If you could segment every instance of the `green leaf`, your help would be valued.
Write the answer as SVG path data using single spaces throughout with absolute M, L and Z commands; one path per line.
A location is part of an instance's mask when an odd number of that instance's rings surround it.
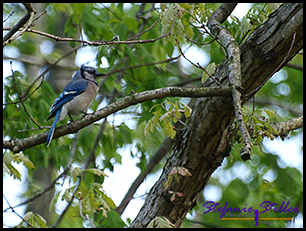
M 34 168 L 34 164 L 28 159 L 27 159 L 23 153 L 12 154 L 11 152 L 7 151 L 6 151 L 3 156 L 3 170 L 15 179 L 17 179 L 21 180 L 21 175 L 17 169 L 13 167 L 11 163 L 14 162 L 19 163 L 23 163 L 28 169 L 32 169 Z
M 251 30 L 252 26 L 249 22 L 247 18 L 247 17 L 244 16 L 241 21 L 240 26 L 240 31 L 242 36 L 250 30 Z
M 128 126 L 123 123 L 116 127 L 119 128 L 119 132 L 118 136 L 122 137 L 123 142 L 126 144 L 131 144 L 133 141 L 133 132 Z
M 9 174 L 11 177 L 12 175 L 14 179 L 17 179 L 21 181 L 21 175 L 18 171 L 18 170 L 13 167 L 10 163 L 3 163 L 3 170 Z
M 84 201 L 84 207 L 86 208 L 81 211 L 84 213 L 91 214 L 96 211 L 99 207 L 99 205 L 97 201 L 97 197 L 96 199 L 95 196 L 92 190 L 89 190 L 89 192 L 85 200 Z
M 153 112 L 154 116 L 149 120 L 145 127 L 145 135 L 147 135 L 150 133 L 148 132 L 153 132 L 153 130 L 156 126 L 157 127 L 159 121 L 161 116 L 162 108 L 159 109 L 155 112 Z M 156 106 L 158 105 L 153 106 L 150 110 L 150 112 L 152 108 Z
M 168 177 L 168 178 L 164 185 L 162 186 L 167 190 L 168 189 L 172 181 L 173 177 L 174 176 L 169 174 Z
M 205 69 L 211 76 L 214 72 L 215 73 L 216 68 L 216 64 L 213 62 L 209 64 Z M 201 78 L 202 83 L 206 82 L 209 78 L 210 76 L 204 71 L 202 75 L 202 80 Z
M 24 216 L 23 219 L 33 226 L 33 227 L 38 228 L 46 228 L 46 220 L 40 215 L 36 213 L 31 212 L 27 212 Z M 22 227 L 22 224 L 25 222 L 23 221 L 16 227 Z
M 122 23 L 123 23 L 127 26 L 130 31 L 137 32 L 138 24 L 135 18 L 131 17 L 127 17 L 123 19 Z
M 174 136 L 175 138 L 176 132 L 173 127 L 169 120 L 167 118 L 165 121 L 164 119 L 165 123 L 163 123 L 163 127 L 162 131 L 165 135 L 167 137 L 171 137 L 173 140 Z
M 85 169 L 84 171 L 90 172 L 96 175 L 101 176 L 107 176 L 108 177 L 102 170 L 94 168 L 90 168 L 92 169 Z
M 45 219 L 40 215 L 36 213 L 34 213 L 34 217 L 37 222 L 39 228 L 47 228 L 46 223 L 47 223 Z
M 188 38 L 192 38 L 194 35 L 194 33 L 191 27 L 189 26 L 187 26 L 186 29 L 186 35 Z
M 273 120 L 277 117 L 276 116 L 275 112 L 271 112 L 273 111 L 267 109 L 263 109 L 264 112 L 268 115 L 271 120 Z
M 156 217 L 149 223 L 147 227 L 150 228 L 173 228 L 175 227 L 174 224 L 171 223 L 167 218 L 162 216 L 163 217 L 157 216 L 159 217 Z
M 57 194 L 56 192 L 52 199 L 49 207 L 49 212 L 55 211 L 55 204 L 57 203 L 59 196 L 61 192 L 62 191 L 58 191 Z
M 95 191 L 102 196 L 102 201 L 99 203 L 102 203 L 102 205 L 105 209 L 106 208 L 108 207 L 110 209 L 116 209 L 116 207 L 117 207 L 115 203 L 111 198 L 107 196 L 105 192 L 100 189 L 96 188 Z M 106 203 L 106 206 L 104 205 L 103 204 L 104 203 Z
M 74 180 L 75 183 L 77 177 L 82 173 L 82 168 L 80 167 L 77 167 L 73 168 L 73 169 L 70 174 L 70 175 Z
M 70 189 L 66 189 L 63 194 L 61 198 L 62 201 L 66 200 L 64 201 L 69 202 L 70 202 L 72 197 L 71 198 Z
M 22 162 L 25 166 L 26 167 L 29 169 L 33 169 L 34 167 L 34 165 L 29 159 L 24 156 L 24 154 L 20 153 L 14 155 L 14 160 L 18 163 Z
M 102 227 L 107 228 L 123 228 L 128 226 L 125 223 L 118 214 L 118 213 L 113 210 L 112 210 L 107 213 L 107 219 L 104 219 L 103 223 L 102 221 Z

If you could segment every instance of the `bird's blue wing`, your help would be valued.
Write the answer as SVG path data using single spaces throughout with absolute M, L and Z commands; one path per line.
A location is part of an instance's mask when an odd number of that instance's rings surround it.
M 70 85 L 71 82 L 68 83 L 61 94 L 60 95 L 52 105 L 50 109 L 50 112 L 47 119 L 48 120 L 53 117 L 55 116 L 56 111 L 60 108 L 66 103 L 73 99 L 76 95 L 77 96 L 83 92 L 87 88 L 88 84 L 88 83 L 86 80 L 82 81 L 83 79 L 78 80 L 80 81 L 76 81 L 71 84 Z

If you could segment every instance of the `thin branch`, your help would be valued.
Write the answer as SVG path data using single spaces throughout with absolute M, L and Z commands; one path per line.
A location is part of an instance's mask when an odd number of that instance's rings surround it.
M 185 37 L 188 41 L 198 45 L 205 46 L 203 45 L 208 45 L 215 41 L 216 40 L 217 40 L 215 36 L 210 42 L 202 43 L 200 43 L 196 41 L 194 41 L 190 39 L 186 36 Z
M 27 8 L 27 12 L 25 16 L 17 23 L 13 26 L 9 32 L 4 36 L 3 40 L 4 42 L 6 41 L 14 35 L 15 33 L 16 32 L 29 20 L 30 16 L 31 9 L 29 8 Z M 27 3 L 24 3 L 25 7 Z
M 131 199 L 133 199 L 135 193 L 139 186 L 150 172 L 151 172 L 156 165 L 167 153 L 171 148 L 173 144 L 174 140 L 170 138 L 167 138 L 160 147 L 159 149 L 150 160 L 147 165 L 144 173 L 140 173 L 134 181 L 130 187 L 128 191 L 118 207 L 116 208 L 116 212 L 120 215 L 121 215 L 127 206 Z
M 178 56 L 164 60 L 155 62 L 142 64 L 131 66 L 124 67 L 119 69 L 117 69 L 113 71 L 111 71 L 104 75 L 103 82 L 105 81 L 107 77 L 115 73 L 121 72 L 131 69 L 142 67 L 156 65 L 164 63 L 167 63 L 177 59 L 182 55 L 178 55 Z
M 157 25 L 155 24 L 159 21 L 157 19 L 149 28 L 142 32 L 126 40 L 127 41 L 129 41 L 137 37 L 138 37 L 143 34 L 150 30 L 154 25 Z
M 3 196 L 9 207 L 8 209 L 11 209 L 12 212 L 16 214 L 19 218 L 29 226 L 32 228 L 34 228 L 31 224 L 26 221 L 22 216 L 18 214 L 10 204 L 4 194 L 3 195 Z
M 184 52 L 182 50 L 176 37 L 176 36 L 173 35 L 174 38 L 176 42 L 180 52 L 183 57 L 190 63 L 196 67 L 202 69 L 209 77 L 213 79 L 215 83 L 219 86 L 221 86 L 221 85 L 210 73 L 206 71 L 206 69 L 202 67 L 199 63 L 195 64 L 185 56 Z
M 300 116 L 300 117 L 289 120 L 285 122 L 281 122 L 276 124 L 271 125 L 275 127 L 278 133 L 273 135 L 279 135 L 282 139 L 287 136 L 288 133 L 296 129 L 304 127 L 303 126 L 303 116 Z
M 11 67 L 12 77 L 13 79 L 16 92 L 20 100 L 20 102 L 22 105 L 25 111 L 31 120 L 32 121 L 35 123 L 38 128 L 42 128 L 41 127 L 36 121 L 30 114 L 27 110 L 23 102 L 21 95 L 19 93 L 16 83 L 13 70 L 12 65 L 12 60 L 10 63 Z
M 45 77 L 43 77 L 40 83 L 35 89 L 34 91 L 30 93 L 27 97 L 23 98 L 18 101 L 11 102 L 5 103 L 2 105 L 7 105 L 20 103 L 21 101 L 25 101 L 27 99 L 38 90 L 43 82 L 44 78 Z
M 67 174 L 71 166 L 74 155 L 75 154 L 76 146 L 79 135 L 80 132 L 78 132 L 75 137 L 74 140 L 70 153 L 69 157 L 68 162 L 63 172 L 50 183 L 45 189 L 40 192 L 39 191 L 36 195 L 29 199 L 21 203 L 9 208 L 5 209 L 4 212 L 11 208 L 16 208 L 29 203 L 33 201 L 46 193 L 50 190 L 52 189 L 55 184 L 59 179 Z M 63 182 L 65 179 L 64 177 Z
M 225 46 L 221 43 L 217 37 L 218 36 L 215 36 L 207 30 L 205 26 L 204 25 L 204 24 L 200 27 L 204 29 L 206 33 L 210 35 L 211 37 L 217 41 L 218 44 L 219 42 L 219 46 L 220 45 L 223 52 L 226 58 L 228 58 L 228 55 L 227 55 Z
M 88 214 L 84 214 L 86 215 L 84 217 L 82 210 L 83 200 L 81 197 L 79 200 L 80 215 L 84 220 L 88 220 L 93 228 L 97 228 L 95 226 L 89 218 Z
M 43 32 L 36 30 L 27 28 L 26 31 L 38 34 L 42 36 L 48 37 L 57 41 L 79 42 L 81 42 L 81 43 L 93 46 L 110 45 L 129 44 L 140 43 L 138 44 L 147 43 L 151 43 L 161 39 L 165 37 L 170 35 L 172 31 L 172 29 L 178 13 L 177 13 L 171 26 L 169 32 L 159 37 L 154 39 L 140 40 L 136 40 L 116 41 L 88 41 L 80 39 L 69 38 L 65 38 L 57 36 Z M 9 28 L 4 28 L 4 30 L 8 29 Z
M 296 65 L 294 64 L 288 63 L 287 62 L 286 67 L 292 68 L 296 70 L 303 71 L 303 66 Z
M 60 215 L 59 217 L 53 225 L 52 228 L 53 228 L 57 227 L 60 222 L 68 210 L 72 203 L 75 197 L 75 194 L 77 191 L 81 182 L 80 178 L 79 181 L 78 185 L 75 188 L 70 201 L 67 205 L 63 211 Z
M 254 101 L 256 104 L 267 105 L 271 105 L 276 106 L 280 108 L 282 108 L 291 112 L 292 114 L 299 115 L 303 114 L 303 111 L 289 106 L 287 104 L 275 102 L 271 100 L 265 99 L 259 100 L 261 99 L 254 99 Z
M 23 3 L 27 10 L 27 12 L 25 16 L 6 34 L 3 39 L 3 47 L 10 43 L 17 38 L 23 34 L 31 25 L 34 19 L 34 16 L 36 12 L 31 3 Z M 21 30 L 17 35 L 13 36 L 18 30 L 20 30 L 21 29 Z M 24 26 L 22 29 L 21 28 L 23 26 Z
M 54 66 L 61 60 L 66 57 L 75 52 L 82 47 L 84 46 L 82 45 L 80 46 L 75 48 L 69 52 L 62 56 L 55 62 L 49 66 L 46 70 L 37 77 L 35 79 L 24 94 L 23 95 L 24 98 L 28 93 L 37 80 L 43 76 L 48 72 L 50 68 Z
M 7 18 L 3 20 L 3 24 L 4 23 L 14 14 L 14 11 L 12 11 L 8 16 Z
M 46 9 L 44 12 L 43 12 L 33 20 L 33 22 L 37 21 L 40 17 L 47 13 Z
M 41 196 L 47 192 L 52 189 L 57 180 L 61 178 L 63 174 L 62 172 L 52 183 L 43 190 L 42 191 L 37 193 L 36 195 L 29 199 L 21 203 L 14 206 L 12 207 L 14 208 L 19 207 L 23 205 L 27 204 L 33 201 Z M 8 210 L 9 208 L 5 209 L 4 208 L 4 212 Z

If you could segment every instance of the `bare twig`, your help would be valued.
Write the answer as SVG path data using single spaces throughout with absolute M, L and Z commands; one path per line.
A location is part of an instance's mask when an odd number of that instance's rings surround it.
M 196 67 L 202 69 L 209 77 L 213 79 L 215 83 L 219 86 L 221 86 L 221 85 L 210 73 L 206 71 L 206 69 L 202 67 L 199 63 L 195 64 L 185 56 L 184 52 L 182 50 L 176 37 L 173 35 L 174 38 L 176 42 L 180 52 L 183 57 L 190 63 Z
M 129 41 L 137 37 L 138 37 L 143 34 L 150 30 L 154 25 L 157 25 L 155 24 L 159 21 L 157 19 L 149 28 L 142 32 L 126 40 L 127 41 Z
M 189 42 L 196 43 L 194 44 L 205 46 L 203 45 L 208 45 L 215 41 L 216 40 L 217 40 L 215 36 L 210 42 L 202 43 L 200 43 L 196 41 L 194 41 L 190 39 L 186 36 L 185 37 Z
M 26 224 L 32 228 L 34 228 L 31 224 L 27 222 L 24 218 L 15 211 L 13 207 L 11 207 L 11 206 L 4 194 L 3 195 L 3 196 L 9 207 L 8 209 L 11 209 L 12 212 L 16 214 L 19 218 L 21 218 L 22 221 L 26 223 Z
M 81 197 L 79 200 L 79 205 L 80 215 L 83 219 L 88 220 L 93 228 L 97 228 L 95 226 L 89 218 L 88 214 L 84 214 L 86 215 L 84 217 L 82 210 L 83 200 Z
M 170 35 L 172 31 L 173 26 L 177 16 L 177 13 L 176 16 L 170 28 L 169 32 L 159 37 L 154 39 L 140 40 L 130 40 L 131 38 L 125 41 L 112 41 L 114 40 L 108 41 L 88 41 L 80 39 L 69 38 L 65 38 L 57 36 L 40 31 L 28 28 L 27 27 L 26 31 L 38 34 L 42 36 L 48 37 L 57 41 L 79 42 L 81 42 L 81 43 L 93 46 L 110 45 L 128 44 L 141 43 L 139 44 L 145 43 L 149 43 L 154 42 L 163 38 Z M 136 36 L 138 36 L 144 33 L 150 29 L 157 23 L 155 22 L 152 26 L 142 33 Z M 4 30 L 10 29 L 8 28 L 4 28 Z
M 31 25 L 34 19 L 34 16 L 36 12 L 33 7 L 31 3 L 23 3 L 27 10 L 27 12 L 25 16 L 6 34 L 3 39 L 3 47 L 10 43 L 17 38 L 23 34 Z M 19 29 L 21 29 L 21 30 L 17 35 L 13 36 Z M 22 29 L 20 28 L 25 25 Z
M 142 67 L 156 65 L 164 63 L 167 63 L 177 59 L 182 55 L 178 55 L 178 56 L 168 59 L 160 61 L 149 63 L 142 64 L 131 66 L 124 67 L 119 69 L 117 69 L 113 71 L 111 71 L 104 75 L 104 82 L 107 78 L 107 77 L 111 75 L 116 73 L 125 71 L 131 69 Z M 100 83 L 99 85 L 101 85 Z
M 303 66 L 296 65 L 291 63 L 287 63 L 286 66 L 287 67 L 292 68 L 296 70 L 303 71 Z
M 66 57 L 75 52 L 80 48 L 84 46 L 82 45 L 80 46 L 75 48 L 69 52 L 62 56 L 55 62 L 49 66 L 46 70 L 37 77 L 35 79 L 29 87 L 25 92 L 23 95 L 24 98 L 28 93 L 32 87 L 39 78 L 43 76 L 48 72 L 50 68 L 54 66 L 61 60 Z
M 53 188 L 53 187 L 58 180 L 62 177 L 66 175 L 69 170 L 71 166 L 74 155 L 75 154 L 76 146 L 79 135 L 80 132 L 78 132 L 75 137 L 70 153 L 68 162 L 63 172 L 50 183 L 45 189 L 40 192 L 39 191 L 36 195 L 29 199 L 21 203 L 9 208 L 5 209 L 4 212 L 11 208 L 12 209 L 29 203 L 33 201 L 46 193 Z M 65 179 L 64 177 L 63 182 Z
M 25 111 L 31 120 L 32 121 L 34 122 L 39 129 L 41 129 L 41 127 L 36 121 L 30 114 L 27 110 L 23 102 L 22 97 L 19 93 L 16 83 L 13 70 L 12 65 L 12 60 L 10 63 L 11 67 L 12 77 L 13 79 L 16 92 L 20 100 L 20 102 L 22 105 Z
M 33 22 L 37 21 L 40 17 L 47 13 L 46 9 L 44 12 L 43 12 L 33 20 Z
M 72 203 L 75 197 L 75 194 L 77 191 L 81 182 L 80 178 L 79 181 L 78 185 L 75 188 L 73 193 L 71 199 L 63 211 L 60 215 L 58 219 L 56 221 L 52 227 L 53 228 L 57 227 L 60 222 L 68 210 Z
M 127 206 L 131 199 L 133 199 L 135 193 L 139 186 L 150 172 L 151 172 L 156 165 L 167 153 L 171 148 L 173 144 L 174 140 L 170 138 L 167 138 L 160 147 L 159 149 L 150 160 L 147 165 L 144 173 L 140 173 L 134 181 L 130 187 L 128 191 L 118 207 L 116 209 L 116 213 L 117 211 L 119 215 L 121 215 Z
M 7 21 L 14 13 L 14 11 L 12 11 L 8 16 L 7 18 L 3 20 L 3 23 Z
M 217 37 L 218 36 L 215 36 L 207 30 L 205 26 L 204 27 L 204 23 L 201 27 L 202 28 L 206 31 L 205 32 L 209 34 L 212 38 L 216 40 L 217 44 L 218 42 L 219 44 L 220 45 L 223 52 L 226 58 L 229 56 L 227 55 L 225 46 L 221 43 Z

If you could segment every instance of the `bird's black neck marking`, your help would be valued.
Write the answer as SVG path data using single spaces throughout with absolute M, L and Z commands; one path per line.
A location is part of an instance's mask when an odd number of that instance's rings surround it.
M 85 79 L 92 82 L 97 86 L 98 86 L 97 82 L 91 79 L 83 78 Z

